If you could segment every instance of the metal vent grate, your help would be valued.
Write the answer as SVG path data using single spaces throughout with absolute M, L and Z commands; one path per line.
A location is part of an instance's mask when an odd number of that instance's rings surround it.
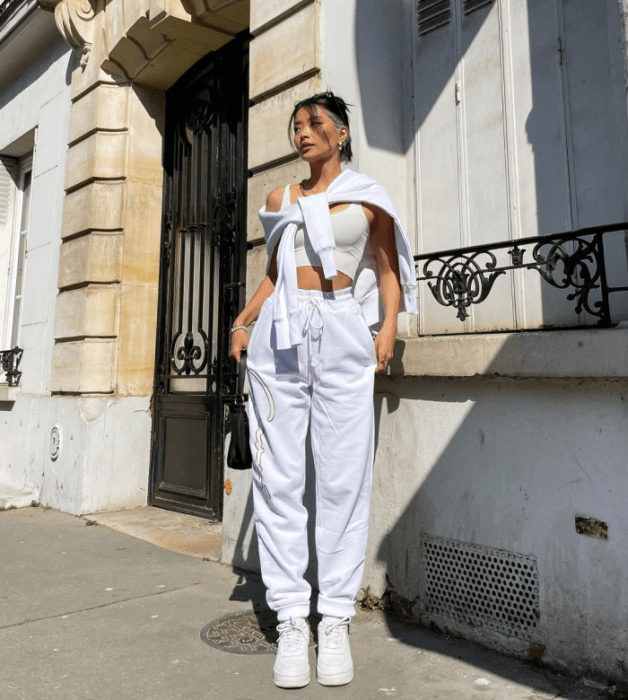
M 539 611 L 538 569 L 535 557 L 514 554 L 507 551 L 474 545 L 454 540 L 435 537 L 421 536 L 421 546 L 423 563 L 420 601 L 424 612 L 428 618 L 442 616 L 473 627 L 485 627 L 507 635 L 529 640 L 538 624 Z
M 418 0 L 417 4 L 418 14 L 418 35 L 426 34 L 436 29 L 449 23 L 452 17 L 451 0 Z
M 493 3 L 494 0 L 463 0 L 463 4 L 464 14 L 466 15 L 480 8 Z

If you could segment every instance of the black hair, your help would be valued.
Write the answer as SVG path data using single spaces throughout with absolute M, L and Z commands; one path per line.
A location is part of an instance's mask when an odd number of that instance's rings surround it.
M 345 125 L 349 133 L 341 145 L 340 152 L 340 158 L 341 162 L 350 162 L 352 158 L 351 137 L 349 127 L 349 105 L 340 97 L 335 95 L 330 91 L 327 92 L 316 94 L 309 97 L 296 103 L 290 117 L 288 128 L 291 137 L 294 120 L 298 111 L 303 108 L 307 109 L 311 113 L 318 107 L 322 107 L 328 114 L 338 129 Z

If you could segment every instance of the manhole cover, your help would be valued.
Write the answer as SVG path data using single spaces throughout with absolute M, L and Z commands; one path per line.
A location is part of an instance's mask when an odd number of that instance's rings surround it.
M 260 654 L 275 653 L 278 635 L 276 631 L 277 620 L 276 613 L 269 611 L 260 611 L 256 613 L 252 612 L 231 613 L 208 624 L 200 633 L 201 638 L 206 644 L 227 652 L 242 654 Z M 309 643 L 313 643 L 312 638 Z

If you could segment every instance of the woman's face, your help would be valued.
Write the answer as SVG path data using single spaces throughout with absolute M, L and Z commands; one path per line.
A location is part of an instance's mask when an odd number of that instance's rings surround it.
M 347 129 L 344 125 L 339 131 L 333 121 L 322 107 L 315 106 L 311 109 L 303 107 L 296 113 L 293 126 L 294 130 L 294 142 L 297 150 L 302 159 L 308 162 L 312 162 L 322 159 L 329 159 L 333 157 L 339 157 L 339 143 L 347 137 Z

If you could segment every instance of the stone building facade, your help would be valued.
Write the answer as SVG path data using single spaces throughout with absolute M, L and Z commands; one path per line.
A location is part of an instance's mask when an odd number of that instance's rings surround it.
M 623 222 L 628 218 L 625 13 L 615 0 L 519 0 L 345 0 L 113 0 L 10 0 L 0 5 L 0 263 L 9 272 L 3 279 L 2 349 L 22 348 L 19 386 L 0 385 L 0 481 L 7 505 L 36 501 L 74 514 L 158 504 L 223 519 L 223 561 L 255 570 L 250 474 L 230 472 L 221 462 L 229 396 L 210 386 L 221 376 L 233 396 L 233 382 L 218 335 L 205 340 L 218 352 L 210 366 L 196 353 L 198 329 L 191 330 L 189 345 L 160 331 L 179 314 L 172 299 L 186 299 L 199 319 L 206 299 L 176 284 L 201 279 L 174 271 L 172 294 L 162 289 L 170 251 L 194 249 L 210 219 L 179 225 L 194 207 L 180 194 L 204 183 L 194 154 L 223 153 L 207 143 L 210 118 L 202 105 L 219 62 L 232 61 L 234 76 L 248 66 L 247 109 L 232 137 L 246 140 L 246 167 L 233 221 L 221 224 L 225 241 L 247 240 L 246 295 L 262 277 L 266 258 L 257 213 L 268 190 L 307 175 L 287 137 L 287 120 L 295 100 L 331 88 L 352 104 L 355 168 L 380 180 L 392 194 L 417 255 Z M 576 312 L 566 290 L 521 265 L 509 265 L 482 302 L 469 306 L 462 322 L 421 283 L 419 319 L 403 318 L 391 375 L 376 379 L 377 444 L 371 530 L 365 585 L 374 598 L 388 597 L 409 617 L 450 630 L 495 648 L 574 671 L 621 679 L 628 664 L 628 602 L 623 494 L 626 488 L 627 302 L 621 293 L 612 295 L 612 328 L 596 329 L 595 303 Z M 626 246 L 622 228 L 606 236 L 605 268 L 613 285 L 626 287 Z M 214 471 L 186 482 L 186 458 L 169 446 L 190 444 Z M 217 314 L 225 324 L 243 294 L 217 291 Z M 170 338 L 176 377 L 160 367 L 156 340 Z M 167 144 L 177 142 L 192 178 L 183 181 Z M 168 405 L 159 386 L 166 375 L 174 402 Z M 574 278 L 579 284 L 591 269 L 584 260 Z M 210 260 L 188 251 L 180 264 Z M 173 223 L 166 214 L 172 200 L 181 218 Z M 494 263 L 505 268 L 512 245 Z M 228 287 L 241 290 L 237 269 Z M 175 101 L 190 93 L 189 106 Z

